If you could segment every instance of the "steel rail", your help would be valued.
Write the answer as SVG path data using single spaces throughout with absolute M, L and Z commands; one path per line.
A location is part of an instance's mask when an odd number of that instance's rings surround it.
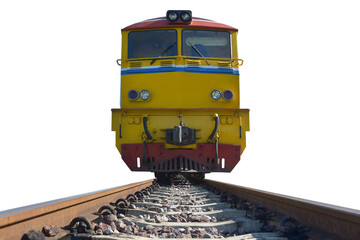
M 312 201 L 283 195 L 249 188 L 221 182 L 205 179 L 204 183 L 215 187 L 222 190 L 236 195 L 240 198 L 244 198 L 253 203 L 265 206 L 268 211 L 272 211 L 284 216 L 285 215 L 293 217 L 302 224 L 310 228 L 309 235 L 314 239 L 329 239 L 322 236 L 325 233 L 337 236 L 337 239 L 356 240 L 360 240 L 360 211 Z
M 301 223 L 311 229 L 308 235 L 313 239 L 360 239 L 360 211 L 297 198 L 292 197 L 249 188 L 221 182 L 205 179 L 204 183 L 215 187 L 222 190 L 236 195 L 240 198 L 244 198 L 257 205 L 264 205 L 268 211 L 276 212 L 280 217 L 286 215 L 293 217 Z M 83 216 L 91 221 L 97 217 L 91 214 L 102 206 L 140 190 L 150 186 L 154 180 L 148 180 L 146 181 L 127 185 L 110 189 L 57 200 L 6 211 L 0 212 L 0 240 L 20 239 L 24 234 L 30 230 L 36 230 L 40 231 L 46 225 L 54 225 L 59 228 L 68 225 L 74 217 Z M 56 240 L 68 233 L 62 230 L 56 237 Z M 331 233 L 331 238 L 326 235 Z
M 140 182 L 105 190 L 84 194 L 76 196 L 57 200 L 9 210 L 0 212 L 0 240 L 8 240 L 21 239 L 24 234 L 31 230 L 41 231 L 45 225 L 53 225 L 59 228 L 68 225 L 74 217 L 84 216 L 91 220 L 97 217 L 91 214 L 104 205 L 109 204 L 109 202 L 117 200 L 119 198 L 123 198 L 130 194 L 150 186 L 154 180 L 149 180 Z M 65 232 L 61 232 L 56 238 L 66 234 Z

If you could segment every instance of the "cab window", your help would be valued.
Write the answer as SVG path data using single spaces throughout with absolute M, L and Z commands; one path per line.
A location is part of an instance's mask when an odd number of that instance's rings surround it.
M 201 30 L 193 30 L 187 29 L 182 31 L 182 56 L 189 56 L 198 57 L 202 56 L 204 57 L 225 58 L 231 58 L 231 48 L 230 33 L 225 31 Z
M 134 31 L 129 33 L 128 38 L 128 58 L 144 58 L 166 56 L 177 56 L 177 34 L 176 30 L 169 29 L 171 30 L 162 30 L 140 31 Z

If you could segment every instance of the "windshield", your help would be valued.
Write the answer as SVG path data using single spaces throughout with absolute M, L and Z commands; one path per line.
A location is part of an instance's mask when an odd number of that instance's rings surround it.
M 203 57 L 226 58 L 231 58 L 231 50 L 230 33 L 225 31 L 201 30 L 182 30 L 182 55 L 186 56 Z
M 165 56 L 177 56 L 177 34 L 176 30 L 153 30 L 151 31 L 138 31 L 130 32 L 128 36 L 128 58 L 147 58 Z

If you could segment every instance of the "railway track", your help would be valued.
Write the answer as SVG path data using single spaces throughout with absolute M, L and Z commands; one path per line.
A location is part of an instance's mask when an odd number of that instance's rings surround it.
M 172 185 L 160 185 L 152 180 L 141 182 L 107 190 L 18 209 L 0 212 L 0 240 L 17 239 L 62 239 L 66 240 L 85 239 L 126 239 L 173 238 L 225 238 L 230 240 L 251 239 L 267 239 L 271 240 L 300 239 L 360 239 L 360 211 L 341 208 L 280 195 L 209 180 L 205 180 L 192 184 L 186 179 L 180 178 L 173 179 Z

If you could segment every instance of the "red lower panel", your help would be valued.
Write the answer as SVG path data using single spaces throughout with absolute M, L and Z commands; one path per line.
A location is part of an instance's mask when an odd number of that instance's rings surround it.
M 218 162 L 215 158 L 215 144 L 197 144 L 197 149 L 194 150 L 190 149 L 165 149 L 163 143 L 150 143 L 145 145 L 146 158 L 143 157 L 143 151 L 144 147 L 143 144 L 121 144 L 121 152 L 122 158 L 129 168 L 133 171 L 169 172 L 230 172 L 240 160 L 240 145 L 218 144 Z

